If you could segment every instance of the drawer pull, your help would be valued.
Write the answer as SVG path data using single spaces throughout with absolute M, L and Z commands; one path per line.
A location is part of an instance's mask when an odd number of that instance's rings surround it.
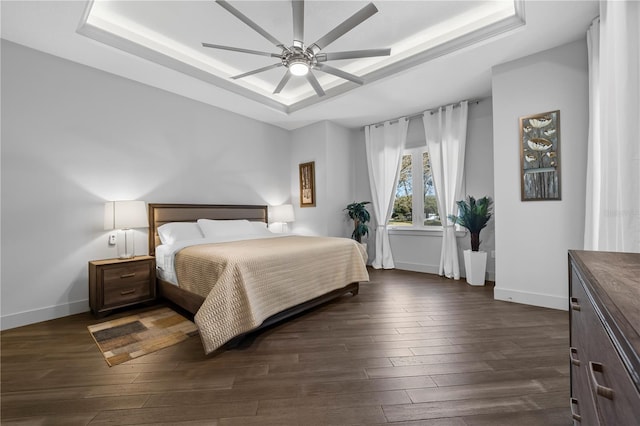
M 613 401 L 614 396 L 614 392 L 611 388 L 603 386 L 599 384 L 595 375 L 596 371 L 601 374 L 604 374 L 603 368 L 603 364 L 596 362 L 589 362 L 589 371 L 592 383 L 595 388 L 597 394 Z
M 578 300 L 576 297 L 572 297 L 570 298 L 571 304 L 571 308 L 576 311 L 580 311 L 581 309 L 581 307 L 579 303 L 578 304 Z
M 136 292 L 136 291 L 135 287 L 134 289 L 125 290 L 120 292 L 120 295 L 124 296 L 125 295 L 132 294 Z
M 570 347 L 570 356 L 571 364 L 572 364 L 579 367 L 581 363 L 579 359 L 576 357 L 574 357 L 574 353 L 577 357 L 577 349 L 574 347 Z
M 136 274 L 134 273 L 130 273 L 128 274 L 124 274 L 119 277 L 122 279 L 128 278 L 135 277 Z
M 576 421 L 581 422 L 581 416 L 574 411 L 574 407 L 577 407 L 578 405 L 578 400 L 575 398 L 570 398 L 570 402 L 572 418 Z

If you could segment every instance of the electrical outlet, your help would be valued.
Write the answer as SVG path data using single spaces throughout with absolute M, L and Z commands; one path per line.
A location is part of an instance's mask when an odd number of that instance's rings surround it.
M 492 250 L 491 253 L 491 258 L 495 258 L 495 250 Z
M 109 245 L 116 245 L 116 233 L 111 233 L 109 236 Z

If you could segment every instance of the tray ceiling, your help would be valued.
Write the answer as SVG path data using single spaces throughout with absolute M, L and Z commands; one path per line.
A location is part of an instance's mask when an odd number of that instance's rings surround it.
M 178 71 L 288 114 L 355 90 L 361 90 L 361 85 L 318 71 L 313 71 L 327 95 L 319 98 L 304 78 L 293 77 L 280 94 L 272 93 L 286 70 L 282 67 L 236 80 L 232 76 L 279 62 L 280 59 L 201 47 L 203 42 L 276 53 L 280 50 L 213 1 L 91 1 L 87 4 L 77 32 L 97 41 Z M 323 52 L 332 52 L 391 47 L 391 56 L 350 60 L 330 61 L 332 66 L 364 78 L 364 85 L 387 78 L 430 60 L 513 29 L 525 24 L 520 1 L 474 1 L 374 1 L 379 12 L 328 46 Z M 306 1 L 305 5 L 304 44 L 311 44 L 368 3 L 363 1 Z M 292 44 L 292 14 L 290 1 L 236 1 L 231 4 L 271 34 L 288 45 Z
M 378 62 L 335 61 L 330 64 L 364 76 L 365 85 L 361 86 L 317 73 L 328 94 L 319 99 L 305 83 L 293 83 L 278 97 L 271 94 L 282 74 L 269 72 L 238 83 L 228 78 L 235 73 L 266 65 L 272 58 L 201 48 L 201 42 L 224 44 L 258 50 L 271 50 L 272 45 L 212 0 L 182 1 L 145 0 L 141 1 L 1 0 L 0 5 L 2 39 L 206 104 L 291 130 L 326 120 L 352 129 L 466 99 L 490 98 L 493 67 L 567 43 L 585 39 L 586 30 L 599 12 L 599 2 L 594 0 L 552 1 L 421 1 L 373 0 L 379 12 L 331 44 L 326 51 L 392 47 L 394 55 Z M 231 4 L 264 28 L 286 42 L 293 35 L 290 2 L 229 0 Z M 338 1 L 309 2 L 305 8 L 305 43 L 311 43 L 361 8 L 366 2 Z

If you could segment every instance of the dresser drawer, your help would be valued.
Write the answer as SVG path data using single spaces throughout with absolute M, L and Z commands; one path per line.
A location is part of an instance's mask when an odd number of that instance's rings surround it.
M 584 355 L 584 351 L 582 347 L 572 347 L 570 349 L 571 378 L 572 382 L 571 401 L 571 409 L 574 425 L 596 426 L 600 424 L 598 419 L 589 384 L 589 378 L 587 372 L 588 363 Z
M 589 384 L 588 367 L 588 347 L 592 332 L 588 327 L 593 327 L 593 321 L 598 319 L 585 289 L 575 270 L 572 268 L 570 296 L 571 334 L 569 354 L 572 387 L 571 392 L 571 409 L 574 425 L 599 426 L 599 422 Z
M 626 352 L 622 349 L 620 339 L 635 341 L 637 336 L 635 330 L 629 329 L 630 335 L 621 337 L 612 330 L 619 330 L 619 324 L 627 319 L 623 316 L 613 316 L 612 312 L 619 314 L 618 308 L 629 299 L 632 305 L 637 298 L 632 296 L 638 286 L 637 275 L 633 270 L 638 263 L 625 261 L 617 265 L 613 264 L 622 255 L 610 253 L 599 254 L 595 252 L 574 252 L 570 256 L 570 298 L 569 309 L 571 317 L 571 345 L 570 349 L 571 381 L 571 408 L 575 425 L 603 425 L 616 426 L 637 425 L 640 418 L 640 396 L 629 365 L 629 355 L 634 356 L 637 352 Z M 628 291 L 628 297 L 619 297 L 616 304 L 612 303 L 609 294 L 624 290 Z M 590 260 L 590 268 L 585 268 L 584 259 Z M 632 309 L 625 311 L 633 315 L 635 311 Z M 627 275 L 632 279 L 626 280 Z
M 584 343 L 590 339 L 590 332 L 588 322 L 596 318 L 596 313 L 584 287 L 575 270 L 572 270 L 572 274 L 570 296 L 570 306 L 569 306 L 571 318 L 571 346 L 576 347 L 581 347 Z
M 140 281 L 148 281 L 151 274 L 151 268 L 149 262 L 140 262 L 127 265 L 112 266 L 103 268 L 103 281 L 105 286 L 124 283 L 132 283 Z
M 640 419 L 640 407 L 638 403 L 640 397 L 619 355 L 610 338 L 598 317 L 594 315 L 587 318 L 586 325 L 591 331 L 589 340 L 582 345 L 584 352 L 581 362 L 583 368 L 586 372 L 587 382 L 595 407 L 600 424 L 613 426 L 638 424 L 636 419 Z
M 153 296 L 149 281 L 132 282 L 126 281 L 120 282 L 114 282 L 104 286 L 104 290 L 103 298 L 105 307 L 127 304 L 132 302 L 145 300 L 150 298 Z

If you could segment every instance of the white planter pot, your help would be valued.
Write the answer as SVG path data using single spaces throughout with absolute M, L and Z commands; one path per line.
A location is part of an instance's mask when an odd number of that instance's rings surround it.
M 474 252 L 470 250 L 464 250 L 464 256 L 466 276 L 466 280 L 468 284 L 476 286 L 481 286 L 485 284 L 485 277 L 487 258 L 487 253 L 483 251 Z

